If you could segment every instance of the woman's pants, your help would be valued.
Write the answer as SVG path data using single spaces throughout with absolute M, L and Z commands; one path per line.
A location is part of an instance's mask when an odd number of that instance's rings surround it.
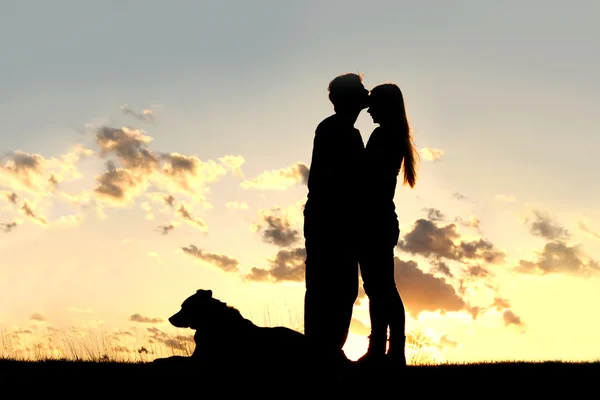
M 365 291 L 369 299 L 369 308 L 371 324 L 371 332 L 369 352 L 385 353 L 388 326 L 390 331 L 390 347 L 403 343 L 405 332 L 405 309 L 399 293 L 396 286 L 394 272 L 394 248 L 399 236 L 399 232 L 392 235 L 391 241 L 389 235 L 378 235 L 374 232 L 365 240 L 360 258 L 360 269 Z M 387 236 L 380 240 L 376 239 L 382 236 Z

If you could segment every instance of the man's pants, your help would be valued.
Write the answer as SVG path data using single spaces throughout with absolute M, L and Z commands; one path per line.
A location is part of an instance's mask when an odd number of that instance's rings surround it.
M 314 240 L 317 238 L 306 238 L 306 286 L 304 316 L 305 334 L 313 349 L 327 355 L 335 356 L 340 353 L 347 339 L 352 316 L 353 306 L 358 295 L 358 263 L 354 248 L 347 243 L 319 240 Z

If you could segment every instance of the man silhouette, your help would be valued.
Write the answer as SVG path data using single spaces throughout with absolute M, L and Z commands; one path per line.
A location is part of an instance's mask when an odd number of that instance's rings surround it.
M 353 306 L 358 294 L 358 265 L 356 223 L 355 215 L 359 206 L 358 177 L 360 173 L 364 148 L 364 144 L 359 131 L 354 125 L 361 111 L 368 106 L 369 92 L 364 88 L 361 75 L 349 73 L 338 76 L 331 81 L 328 88 L 330 100 L 334 107 L 335 113 L 324 120 L 316 127 L 308 183 L 308 196 L 304 211 L 304 231 L 306 251 L 306 286 L 304 315 L 305 335 L 322 366 L 347 366 L 350 362 L 342 350 L 347 338 L 352 315 Z

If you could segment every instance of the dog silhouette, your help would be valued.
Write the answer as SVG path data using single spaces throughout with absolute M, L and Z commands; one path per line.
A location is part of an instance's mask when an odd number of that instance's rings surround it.
M 204 290 L 200 289 L 182 303 L 180 310 L 168 319 L 173 326 L 180 328 L 190 328 L 196 331 L 194 338 L 196 346 L 193 354 L 189 357 L 176 356 L 154 360 L 159 363 L 172 362 L 212 368 L 238 366 L 244 365 L 253 368 L 258 366 L 272 368 L 298 367 L 306 362 L 306 341 L 304 335 L 289 328 L 281 326 L 273 327 L 262 327 L 243 317 L 238 310 L 214 298 L 211 290 Z

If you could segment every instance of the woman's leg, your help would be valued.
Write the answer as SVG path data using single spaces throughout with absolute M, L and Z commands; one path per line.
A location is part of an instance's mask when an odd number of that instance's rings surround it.
M 401 364 L 406 365 L 405 354 L 405 309 L 400 295 L 395 282 L 395 264 L 393 250 L 391 252 L 385 264 L 386 288 L 386 303 L 387 321 L 389 325 L 390 332 L 388 356 L 393 357 L 393 362 L 397 365 Z
M 388 319 L 387 320 L 386 302 L 383 296 L 374 295 L 374 296 L 369 297 L 369 311 L 371 326 L 371 333 L 369 337 L 369 345 L 368 352 L 375 355 L 385 355 L 387 343 Z
M 389 323 L 390 330 L 389 347 L 387 354 L 393 359 L 394 363 L 401 366 L 406 365 L 405 350 L 405 311 L 403 303 L 396 287 L 391 291 L 388 299 Z
M 384 275 L 382 273 L 382 256 L 383 252 L 379 251 L 375 246 L 369 246 L 369 250 L 362 255 L 360 262 L 360 268 L 366 294 L 369 300 L 369 312 L 371 327 L 371 332 L 369 338 L 369 345 L 367 353 L 359 360 L 359 362 L 377 359 L 378 358 L 383 359 L 386 353 L 388 322 L 388 315 Z

